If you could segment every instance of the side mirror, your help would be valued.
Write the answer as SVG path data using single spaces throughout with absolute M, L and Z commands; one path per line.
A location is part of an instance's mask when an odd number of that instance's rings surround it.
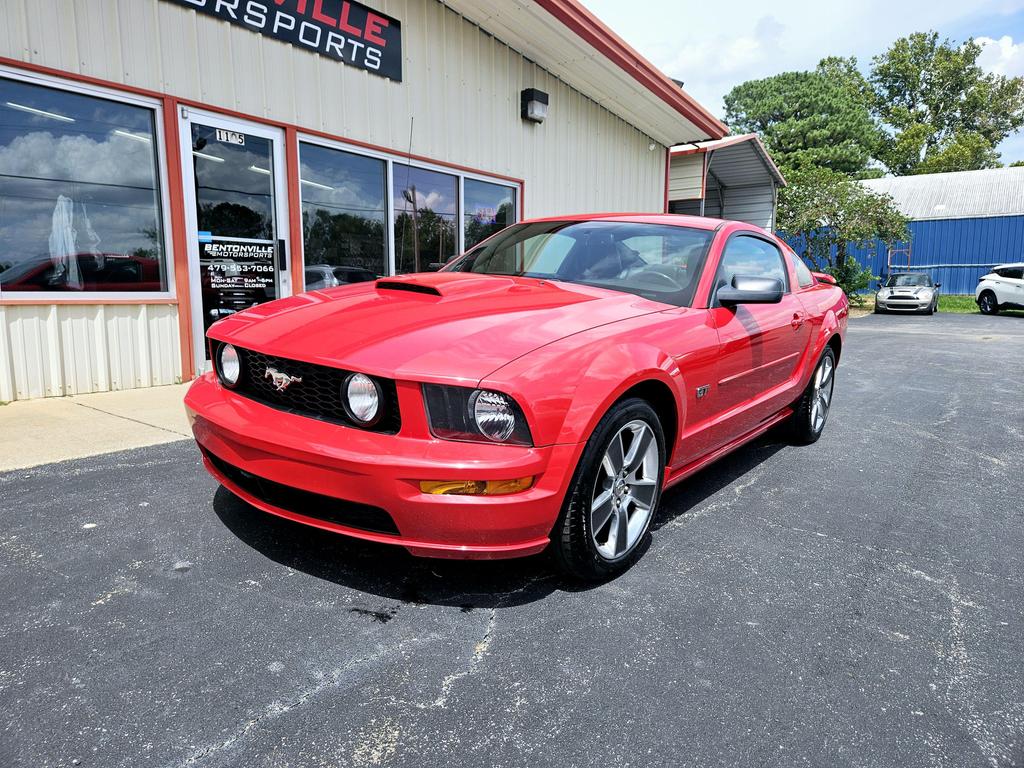
M 837 285 L 837 281 L 833 276 L 826 273 L 818 272 L 812 272 L 812 275 L 820 282 L 827 283 L 833 285 Z
M 758 277 L 737 275 L 733 277 L 731 286 L 727 285 L 720 288 L 717 293 L 718 302 L 724 306 L 733 306 L 741 304 L 767 304 L 778 303 L 782 300 L 784 289 L 782 281 L 776 278 Z
M 935 289 L 937 289 L 941 288 L 942 283 L 935 283 L 934 286 Z

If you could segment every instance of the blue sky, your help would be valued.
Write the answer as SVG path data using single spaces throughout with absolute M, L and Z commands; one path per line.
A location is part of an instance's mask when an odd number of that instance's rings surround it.
M 738 83 L 784 71 L 811 69 L 826 55 L 856 56 L 863 69 L 898 36 L 931 29 L 958 41 L 974 37 L 986 47 L 981 62 L 986 69 L 1013 76 L 1024 75 L 1024 0 L 974 0 L 970 2 L 939 0 L 863 0 L 856 3 L 814 3 L 781 0 L 771 3 L 736 0 L 720 6 L 683 0 L 645 0 L 641 3 L 626 3 L 621 0 L 583 0 L 586 6 L 668 75 L 684 81 L 686 90 L 718 116 L 723 112 L 722 96 Z M 1004 163 L 1024 159 L 1024 132 L 1008 138 L 999 148 Z

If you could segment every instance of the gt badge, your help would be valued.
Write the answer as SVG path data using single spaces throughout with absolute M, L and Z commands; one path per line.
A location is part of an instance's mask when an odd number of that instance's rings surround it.
M 707 394 L 709 390 L 709 385 L 702 385 L 696 389 L 696 398 L 699 400 L 704 398 Z
M 295 377 L 279 371 L 272 367 L 266 367 L 264 378 L 271 380 L 275 388 L 279 392 L 284 392 L 292 383 L 302 383 L 302 377 Z

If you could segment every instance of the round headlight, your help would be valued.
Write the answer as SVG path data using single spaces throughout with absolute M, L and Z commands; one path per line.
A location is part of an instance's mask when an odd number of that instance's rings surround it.
M 224 344 L 219 348 L 218 355 L 218 371 L 221 381 L 225 386 L 234 387 L 238 382 L 241 372 L 241 364 L 238 352 L 232 344 Z
M 378 385 L 370 378 L 363 374 L 357 373 L 348 377 L 344 385 L 343 399 L 350 416 L 360 424 L 366 425 L 375 421 L 379 413 L 381 396 Z
M 475 394 L 470 404 L 475 423 L 480 432 L 488 439 L 497 442 L 505 442 L 512 434 L 516 426 L 516 415 L 511 401 L 504 395 L 496 392 L 483 390 Z

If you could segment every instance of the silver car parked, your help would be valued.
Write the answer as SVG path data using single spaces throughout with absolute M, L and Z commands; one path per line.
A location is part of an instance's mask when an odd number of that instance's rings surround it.
M 937 311 L 940 283 L 934 283 L 928 274 L 907 272 L 890 274 L 876 294 L 875 299 L 875 313 L 891 311 L 898 312 L 912 312 L 931 315 Z

